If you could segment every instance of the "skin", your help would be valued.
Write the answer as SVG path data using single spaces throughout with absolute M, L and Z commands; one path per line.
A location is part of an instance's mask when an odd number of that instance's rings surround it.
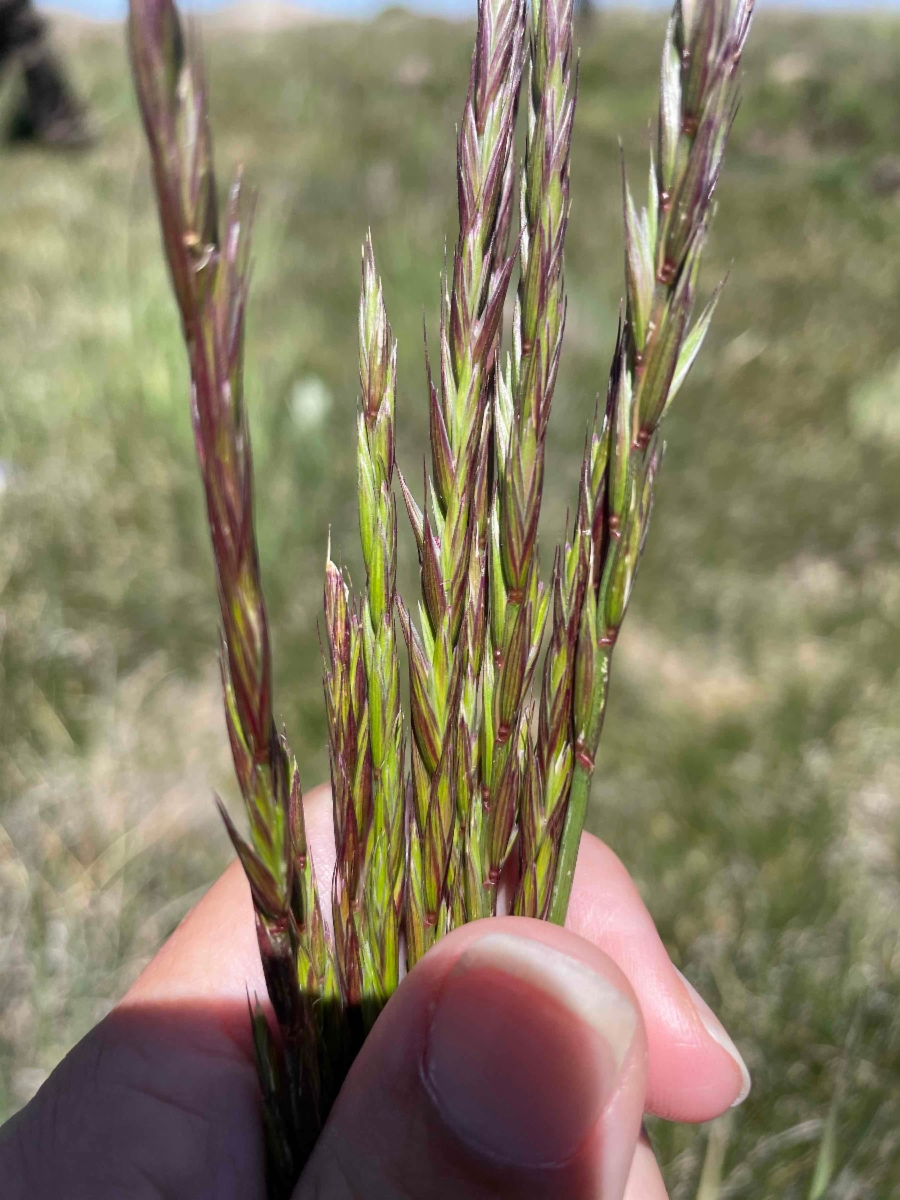
M 697 1004 L 670 961 L 634 886 L 615 854 L 587 834 L 582 841 L 567 929 L 511 917 L 473 923 L 444 938 L 407 977 L 382 1015 L 357 1060 L 295 1194 L 295 1200 L 598 1200 L 666 1200 L 665 1187 L 640 1121 L 644 1111 L 681 1121 L 705 1121 L 728 1109 L 746 1090 L 739 1063 L 709 1031 L 711 1013 Z M 0 1175 L 7 1200 L 265 1200 L 258 1099 L 247 1015 L 247 995 L 265 995 L 248 887 L 235 863 L 197 904 L 114 1011 L 71 1052 L 28 1106 L 0 1130 Z M 327 879 L 333 852 L 327 789 L 318 789 L 307 798 L 309 833 L 318 872 Z

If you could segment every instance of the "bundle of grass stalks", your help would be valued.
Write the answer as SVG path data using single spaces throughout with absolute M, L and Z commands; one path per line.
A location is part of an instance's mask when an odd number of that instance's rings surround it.
M 359 327 L 358 492 L 365 586 L 356 592 L 328 554 L 325 582 L 325 688 L 337 857 L 332 881 L 318 880 L 307 848 L 298 767 L 273 717 L 270 637 L 254 533 L 252 462 L 241 374 L 253 203 L 238 174 L 220 214 L 202 64 L 195 39 L 186 39 L 172 0 L 131 0 L 129 35 L 135 80 L 150 149 L 164 243 L 190 361 L 192 416 L 214 550 L 222 623 L 222 680 L 234 765 L 249 817 L 248 840 L 221 811 L 250 883 L 267 986 L 279 1028 L 272 1030 L 258 1004 L 252 1014 L 265 1115 L 271 1196 L 289 1195 L 360 1044 L 404 975 L 436 940 L 460 924 L 503 911 L 564 922 L 606 704 L 611 659 L 645 541 L 662 450 L 658 428 L 701 346 L 717 297 L 694 319 L 695 290 L 723 153 L 737 101 L 739 63 L 750 20 L 751 0 L 679 0 L 670 21 L 663 51 L 657 145 L 650 162 L 648 205 L 639 210 L 624 182 L 626 294 L 605 402 L 598 402 L 587 440 L 570 539 L 556 549 L 548 581 L 541 579 L 538 543 L 546 435 L 565 329 L 564 243 L 569 207 L 569 159 L 576 90 L 571 1 L 481 0 L 468 90 L 458 136 L 459 233 L 443 294 L 435 369 L 426 358 L 432 458 L 421 506 L 395 465 L 396 352 L 370 238 L 363 248 Z M 395 473 L 421 564 L 421 595 L 413 605 L 396 591 L 397 509 Z M 509 352 L 502 357 L 504 305 L 518 269 Z M 401 710 L 399 625 L 409 670 L 410 713 Z M 523 87 L 526 131 L 523 163 L 516 164 L 515 133 Z

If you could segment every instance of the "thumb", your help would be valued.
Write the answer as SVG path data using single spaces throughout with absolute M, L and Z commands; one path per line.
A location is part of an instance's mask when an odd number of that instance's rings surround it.
M 406 978 L 378 1020 L 353 1067 L 297 1189 L 293 1200 L 445 1200 L 622 1199 L 635 1151 L 646 1093 L 646 1039 L 639 1010 L 629 984 L 610 958 L 577 936 L 543 922 L 512 918 L 496 918 L 464 926 L 440 941 Z

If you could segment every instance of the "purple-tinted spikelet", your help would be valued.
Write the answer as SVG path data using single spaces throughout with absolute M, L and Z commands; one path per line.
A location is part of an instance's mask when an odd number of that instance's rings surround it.
M 445 280 L 442 304 L 439 387 L 428 373 L 433 475 L 427 480 L 424 508 L 420 510 L 404 482 L 402 490 L 420 553 L 422 587 L 419 631 L 405 607 L 399 610 L 410 659 L 412 746 L 412 810 L 406 912 L 408 956 L 412 964 L 442 932 L 483 911 L 481 852 L 481 794 L 478 782 L 480 707 L 479 678 L 484 649 L 491 398 L 504 302 L 517 253 L 507 250 L 512 205 L 514 133 L 522 67 L 525 11 L 522 0 L 487 0 L 479 6 L 478 27 L 467 98 L 458 136 L 459 235 L 453 259 L 452 286 Z
M 521 757 L 523 744 L 532 753 L 530 737 L 523 743 L 523 725 L 528 713 L 526 703 L 542 640 L 550 596 L 539 580 L 537 534 L 543 487 L 545 439 L 561 351 L 565 320 L 563 249 L 569 211 L 569 160 L 575 104 L 571 0 L 543 0 L 533 5 L 529 60 L 530 70 L 527 140 L 520 189 L 521 274 L 513 320 L 513 350 L 504 373 L 497 374 L 495 400 L 495 486 L 492 500 L 490 577 L 491 589 L 490 652 L 483 675 L 484 734 L 480 781 L 488 809 L 483 884 L 496 911 L 497 881 L 511 848 L 516 818 L 524 835 L 522 845 L 534 843 L 538 787 L 524 787 L 533 765 Z M 518 785 L 508 788 L 510 773 Z
M 739 96 L 738 70 L 751 19 L 754 0 L 679 0 L 670 19 L 662 58 L 656 159 L 651 162 L 648 204 L 639 214 L 626 179 L 624 185 L 626 307 L 615 349 L 605 409 L 598 414 L 585 456 L 582 492 L 572 550 L 586 537 L 590 548 L 574 670 L 573 715 L 569 745 L 575 759 L 549 913 L 550 918 L 562 924 L 568 904 L 593 767 L 606 709 L 611 656 L 626 610 L 649 523 L 655 478 L 663 451 L 658 427 L 685 379 L 707 332 L 722 286 L 691 326 L 701 257 L 712 214 L 712 202 Z M 562 627 L 553 636 L 562 642 Z
M 306 841 L 296 763 L 273 720 L 271 648 L 254 532 L 252 462 L 243 393 L 243 346 L 252 205 L 238 176 L 232 186 L 223 218 L 219 219 L 204 78 L 198 55 L 189 51 L 172 0 L 132 0 L 129 19 L 129 42 L 140 108 L 149 143 L 163 239 L 190 358 L 192 419 L 213 547 L 222 625 L 222 675 L 227 727 L 235 769 L 249 821 L 250 841 L 243 839 L 223 807 L 222 816 L 250 883 L 267 986 L 280 1030 L 279 1042 L 273 1042 L 264 1018 L 253 1019 L 269 1114 L 270 1151 L 273 1194 L 287 1193 L 299 1161 L 321 1127 L 328 1101 L 320 1059 L 325 1028 L 323 1000 L 335 997 L 335 975 Z

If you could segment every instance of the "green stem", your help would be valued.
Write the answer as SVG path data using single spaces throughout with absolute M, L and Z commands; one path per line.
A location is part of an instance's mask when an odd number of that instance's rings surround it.
M 598 646 L 595 660 L 594 695 L 593 711 L 586 736 L 580 748 L 576 745 L 576 759 L 553 884 L 548 920 L 562 927 L 565 923 L 590 793 L 591 780 L 607 707 L 610 662 L 613 648 L 612 644 Z
M 585 819 L 593 770 L 577 762 L 574 772 L 553 888 L 548 920 L 560 926 L 564 926 L 571 893 L 583 825 Z

